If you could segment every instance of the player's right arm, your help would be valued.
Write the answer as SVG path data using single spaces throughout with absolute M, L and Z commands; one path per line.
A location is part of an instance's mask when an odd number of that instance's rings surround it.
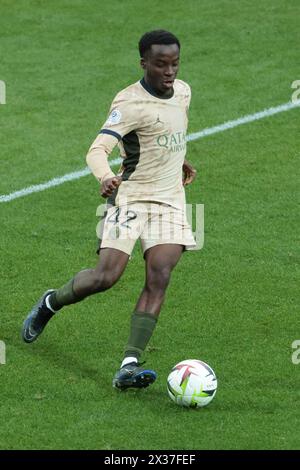
M 131 100 L 131 95 L 124 91 L 117 95 L 112 104 L 110 109 L 110 113 L 99 134 L 91 146 L 87 155 L 86 160 L 89 167 L 94 175 L 100 183 L 101 187 L 100 191 L 102 196 L 106 197 L 110 196 L 117 186 L 121 183 L 122 179 L 114 174 L 109 165 L 108 161 L 108 157 L 111 153 L 113 149 L 122 138 L 124 136 L 136 128 L 137 124 L 137 118 L 138 114 L 135 101 Z
M 118 142 L 116 137 L 109 134 L 101 133 L 97 137 L 91 146 L 86 157 L 86 161 L 88 166 L 101 185 L 100 192 L 103 197 L 109 197 L 122 181 L 120 177 L 115 175 L 113 171 L 112 171 L 108 162 L 108 158 L 113 149 Z

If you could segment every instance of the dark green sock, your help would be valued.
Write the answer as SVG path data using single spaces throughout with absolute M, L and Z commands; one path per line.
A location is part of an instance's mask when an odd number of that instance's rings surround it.
M 62 287 L 51 294 L 50 293 L 49 300 L 48 298 L 51 307 L 56 311 L 60 310 L 63 306 L 69 305 L 78 302 L 80 299 L 75 294 L 73 290 L 73 287 L 74 279 L 71 279 L 69 282 Z
M 132 315 L 131 320 L 130 331 L 130 335 L 126 346 L 124 352 L 124 358 L 129 357 L 136 357 L 138 360 L 145 349 L 152 335 L 156 325 L 157 321 L 157 317 L 151 314 L 144 312 L 139 312 L 135 311 Z

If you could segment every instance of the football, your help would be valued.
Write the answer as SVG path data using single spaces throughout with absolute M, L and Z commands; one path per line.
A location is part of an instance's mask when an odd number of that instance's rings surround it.
M 167 379 L 167 388 L 170 398 L 177 404 L 181 406 L 195 408 L 203 407 L 209 404 L 215 396 L 217 389 L 217 378 L 212 368 L 207 364 L 201 360 L 189 359 L 178 363 L 174 366 Z

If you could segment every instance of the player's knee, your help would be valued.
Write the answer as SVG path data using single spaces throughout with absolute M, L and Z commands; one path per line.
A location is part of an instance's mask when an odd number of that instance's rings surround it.
M 166 290 L 170 280 L 170 276 L 171 272 L 169 268 L 168 267 L 157 270 L 151 270 L 148 272 L 146 284 L 146 288 L 151 291 L 160 291 L 164 292 Z
M 102 273 L 95 272 L 95 274 L 93 277 L 93 288 L 92 286 L 93 292 L 101 292 L 109 289 L 116 283 L 119 278 L 119 277 L 118 273 L 114 272 L 100 272 Z

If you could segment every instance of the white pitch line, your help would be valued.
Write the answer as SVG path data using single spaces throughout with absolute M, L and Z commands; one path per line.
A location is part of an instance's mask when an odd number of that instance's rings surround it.
M 9 194 L 0 196 L 0 202 L 9 202 L 15 199 L 26 196 L 30 194 L 43 191 L 52 187 L 58 186 L 66 182 L 75 180 L 87 175 L 91 173 L 90 169 L 87 167 L 81 170 L 63 175 L 64 176 L 54 178 L 44 183 L 39 184 L 30 186 Z M 121 162 L 121 158 L 117 158 L 109 162 L 113 166 Z
M 195 140 L 236 127 L 240 125 L 248 123 L 272 116 L 276 114 L 290 110 L 300 106 L 300 99 L 293 103 L 290 102 L 274 107 L 269 108 L 253 114 L 244 116 L 235 120 L 228 121 L 222 124 L 194 133 L 188 135 L 186 140 L 191 141 Z M 45 190 L 65 183 L 66 182 L 75 180 L 87 175 L 90 174 L 90 169 L 87 167 L 82 170 L 70 173 L 50 180 L 44 183 L 30 186 L 6 195 L 0 195 L 0 202 L 9 202 L 15 199 L 26 196 L 33 193 L 40 192 Z M 121 161 L 120 157 L 110 161 L 111 166 L 118 165 Z
M 187 137 L 187 140 L 192 141 L 201 138 L 233 128 L 243 124 L 249 123 L 258 120 L 283 112 L 288 111 L 292 109 L 300 106 L 300 100 L 293 102 L 295 103 L 290 102 L 280 105 L 276 107 L 272 107 L 256 113 L 249 115 L 244 116 L 235 120 L 228 121 L 220 125 L 205 129 L 199 132 L 191 134 Z

